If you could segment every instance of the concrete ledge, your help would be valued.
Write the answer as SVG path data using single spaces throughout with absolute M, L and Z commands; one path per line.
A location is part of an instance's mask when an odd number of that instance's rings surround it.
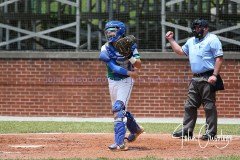
M 42 121 L 65 122 L 113 122 L 113 118 L 106 117 L 100 118 L 86 118 L 68 117 L 24 117 L 6 116 L 0 116 L 0 121 Z M 181 124 L 183 119 L 184 118 L 170 118 L 172 117 L 166 118 L 137 118 L 136 116 L 136 120 L 141 123 L 172 123 Z M 218 124 L 240 124 L 240 118 L 218 118 Z M 198 124 L 204 124 L 205 122 L 205 118 L 198 118 L 197 121 Z
M 3 51 L 1 52 L 0 53 L 0 58 L 5 59 L 97 59 L 99 53 L 97 52 L 68 52 L 70 51 L 62 52 L 41 52 L 23 51 L 14 51 L 8 52 Z
M 42 51 L 44 52 L 36 51 L 0 51 L 0 59 L 98 59 L 99 53 L 99 51 L 87 52 L 88 51 L 76 52 L 72 52 L 68 51 L 62 52 L 50 52 Z M 140 50 L 140 52 L 142 59 L 152 59 L 156 60 L 161 59 L 173 60 L 171 59 L 184 60 L 189 58 L 185 56 L 180 56 L 172 52 L 168 52 L 164 53 L 160 52 L 141 52 Z M 224 52 L 224 59 L 240 60 L 240 52 Z

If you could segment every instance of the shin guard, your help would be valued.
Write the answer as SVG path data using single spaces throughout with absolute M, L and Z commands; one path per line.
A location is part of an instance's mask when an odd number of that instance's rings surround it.
M 125 125 L 126 125 L 124 121 L 125 115 L 125 106 L 123 102 L 119 100 L 117 100 L 113 106 L 112 109 L 113 112 L 115 117 L 114 118 L 114 128 L 115 140 L 115 144 L 117 144 L 119 146 L 124 144 L 124 140 L 126 132 L 126 128 Z
M 114 128 L 115 138 L 114 136 L 115 140 L 115 143 L 118 145 L 122 145 L 124 142 L 124 140 L 126 132 L 125 123 L 122 121 L 115 121 L 114 124 Z

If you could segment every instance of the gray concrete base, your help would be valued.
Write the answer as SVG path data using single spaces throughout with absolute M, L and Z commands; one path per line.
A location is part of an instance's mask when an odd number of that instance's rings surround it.
M 65 122 L 113 122 L 113 118 L 85 118 L 67 117 L 24 117 L 6 116 L 0 116 L 0 121 L 42 121 Z M 183 119 L 184 118 L 137 118 L 136 116 L 136 120 L 141 123 L 174 123 L 181 124 Z M 219 118 L 218 120 L 218 124 L 240 124 L 240 118 Z M 205 119 L 203 118 L 198 118 L 197 123 L 199 124 L 203 124 L 205 123 Z

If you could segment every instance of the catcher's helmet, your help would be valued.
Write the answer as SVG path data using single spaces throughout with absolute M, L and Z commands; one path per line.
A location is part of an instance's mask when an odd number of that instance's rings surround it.
M 125 24 L 123 22 L 119 21 L 110 21 L 106 23 L 105 28 L 105 35 L 109 43 L 110 42 L 115 42 L 125 34 L 126 30 Z
M 197 19 L 193 21 L 192 24 L 191 28 L 192 30 L 193 35 L 197 38 L 203 38 L 204 28 L 207 28 L 208 26 L 208 21 L 204 19 Z M 198 32 L 197 30 L 196 32 L 196 28 L 199 28 Z

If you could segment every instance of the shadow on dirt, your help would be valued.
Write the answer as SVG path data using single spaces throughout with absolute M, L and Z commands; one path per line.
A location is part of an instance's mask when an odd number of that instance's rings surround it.
M 145 147 L 129 147 L 129 150 L 142 151 L 153 150 L 151 148 Z

